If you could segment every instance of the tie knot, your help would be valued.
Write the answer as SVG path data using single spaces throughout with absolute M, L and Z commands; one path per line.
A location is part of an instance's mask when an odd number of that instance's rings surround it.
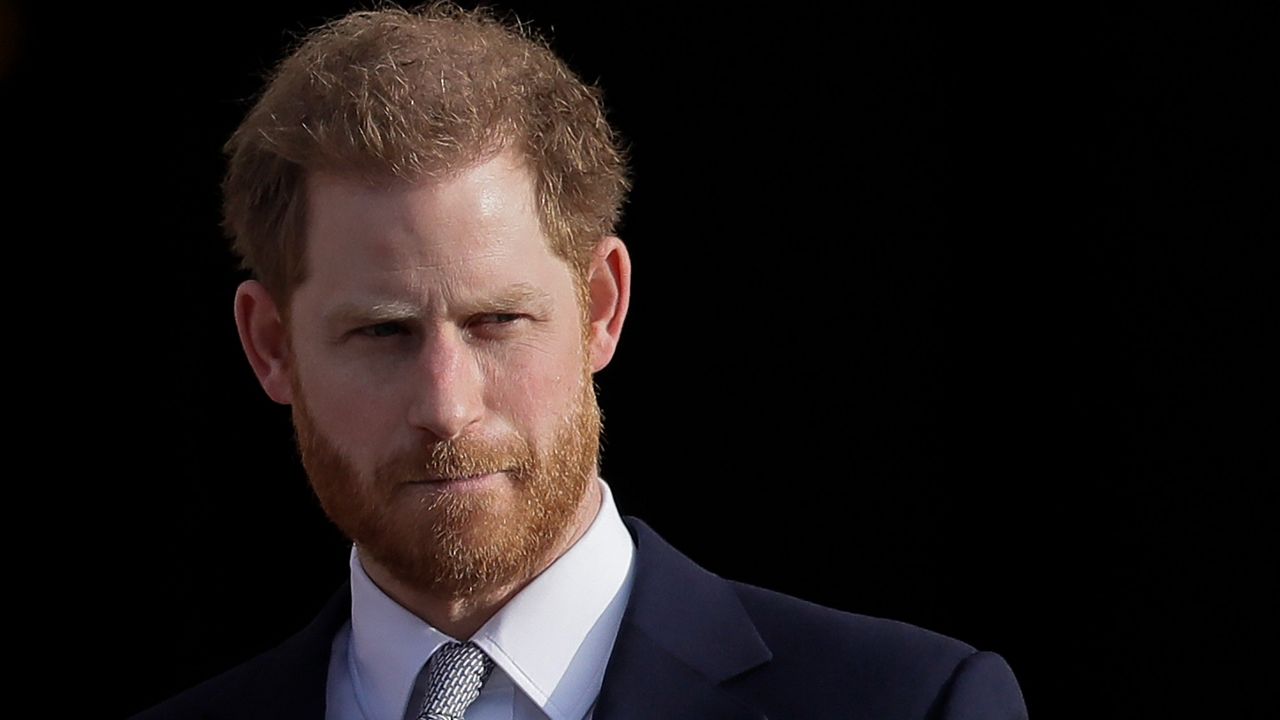
M 461 720 L 466 710 L 478 697 L 482 686 L 492 671 L 494 663 L 478 646 L 471 642 L 462 643 L 451 642 L 439 648 L 428 661 L 428 687 L 418 720 Z

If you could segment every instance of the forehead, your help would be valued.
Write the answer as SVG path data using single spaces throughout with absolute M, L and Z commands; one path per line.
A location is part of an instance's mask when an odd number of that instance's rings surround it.
M 494 253 L 509 254 L 549 248 L 538 217 L 532 177 L 525 164 L 509 152 L 439 180 L 375 184 L 329 172 L 308 173 L 306 230 L 308 258 L 315 266 L 332 267 L 360 261 L 399 263 L 415 262 L 422 266 L 441 265 Z
M 315 172 L 307 175 L 308 205 L 306 224 L 308 280 L 300 289 L 322 291 L 324 296 L 373 295 L 423 302 L 429 292 L 438 299 L 461 294 L 508 288 L 517 283 L 541 287 L 560 283 L 569 266 L 552 252 L 539 218 L 532 174 L 514 154 L 505 153 L 442 180 L 376 185 L 333 173 Z

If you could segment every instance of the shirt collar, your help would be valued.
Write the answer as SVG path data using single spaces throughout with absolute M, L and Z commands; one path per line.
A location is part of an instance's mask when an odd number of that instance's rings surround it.
M 582 718 L 596 698 L 630 590 L 634 545 L 616 507 L 608 484 L 598 478 L 602 493 L 602 504 L 590 527 L 572 547 L 520 591 L 471 637 L 521 690 L 553 720 Z M 390 599 L 365 573 L 354 545 L 350 556 L 352 599 L 350 666 L 354 688 L 372 718 L 400 718 L 412 694 L 415 679 L 434 651 L 452 639 Z

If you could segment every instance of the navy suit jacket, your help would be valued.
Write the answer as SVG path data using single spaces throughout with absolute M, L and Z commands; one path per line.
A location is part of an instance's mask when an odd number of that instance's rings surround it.
M 837 611 L 768 590 L 720 578 L 696 565 L 635 517 L 623 518 L 637 545 L 634 583 L 593 715 L 593 720 L 621 720 L 908 719 L 953 720 L 1026 718 L 1023 696 L 1009 667 L 1001 657 L 929 631 L 898 622 Z M 210 720 L 323 720 L 332 639 L 350 616 L 350 585 L 341 589 L 307 627 L 277 647 L 136 716 L 135 720 L 202 718 Z

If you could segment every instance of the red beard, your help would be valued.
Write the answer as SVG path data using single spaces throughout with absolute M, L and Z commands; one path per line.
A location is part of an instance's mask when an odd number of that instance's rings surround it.
M 295 372 L 293 382 L 293 418 L 300 455 L 314 491 L 328 517 L 372 559 L 410 587 L 449 597 L 470 597 L 501 586 L 526 580 L 552 559 L 546 556 L 562 541 L 594 477 L 598 459 L 601 419 L 590 372 L 584 369 L 582 390 L 569 415 L 563 418 L 549 447 L 538 450 L 525 437 L 513 436 L 496 442 L 469 436 L 420 448 L 377 466 L 371 478 L 361 478 L 348 458 L 316 428 Z M 515 491 L 438 492 L 415 482 L 430 477 L 464 477 L 503 471 Z

